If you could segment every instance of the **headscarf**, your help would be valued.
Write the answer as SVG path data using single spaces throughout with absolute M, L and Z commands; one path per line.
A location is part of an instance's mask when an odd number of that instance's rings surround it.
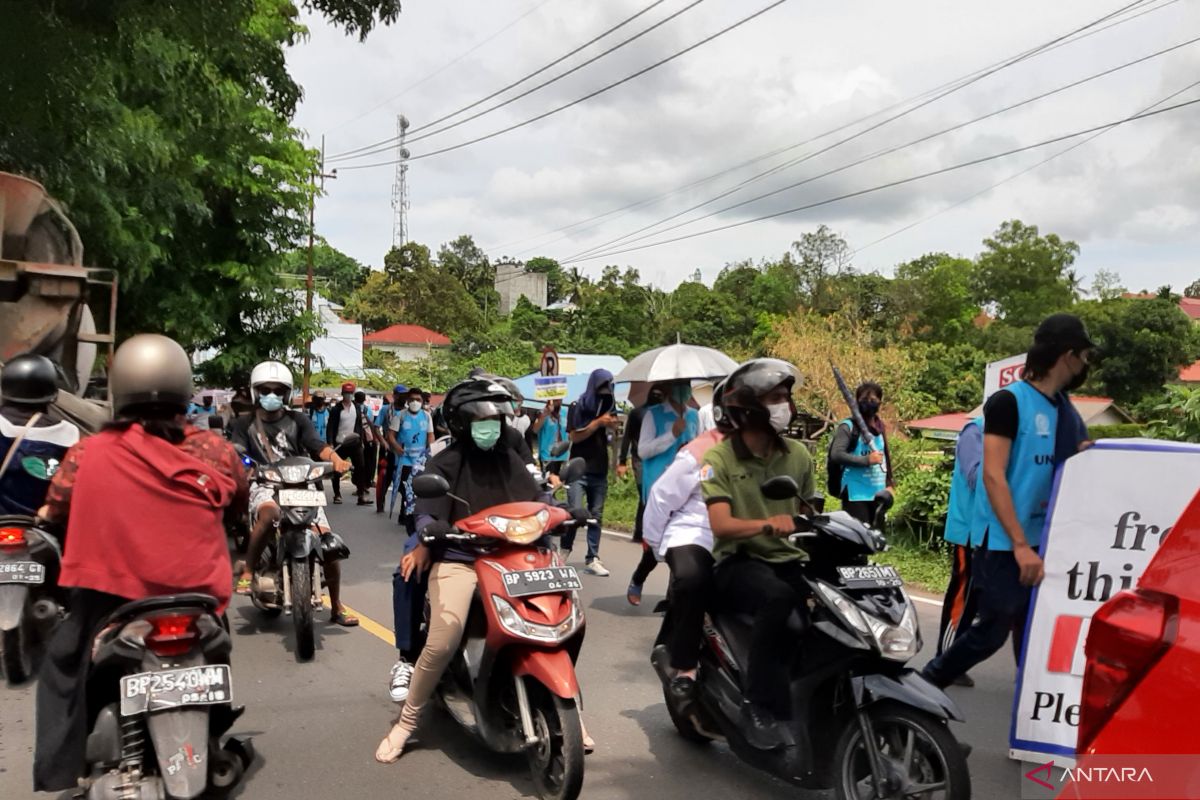
M 614 398 L 610 395 L 601 395 L 596 391 L 605 384 L 612 388 L 613 376 L 610 371 L 601 368 L 595 370 L 590 374 L 585 392 L 579 398 L 576 402 L 576 409 L 577 417 L 573 425 L 581 428 L 601 416 L 610 412 L 615 406 Z

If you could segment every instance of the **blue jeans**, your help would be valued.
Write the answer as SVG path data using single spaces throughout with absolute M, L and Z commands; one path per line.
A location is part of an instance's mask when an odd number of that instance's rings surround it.
M 427 574 L 405 582 L 398 567 L 393 573 L 393 595 L 394 629 L 396 646 L 402 656 L 411 663 L 415 662 L 422 645 L 420 631 L 424 610 L 424 603 L 427 587 Z M 417 543 L 417 536 L 409 536 L 404 549 L 406 554 L 412 551 Z
M 597 559 L 601 536 L 601 524 L 608 486 L 607 475 L 599 474 L 586 474 L 568 487 L 568 503 L 573 508 L 585 507 L 584 500 L 586 494 L 586 507 L 596 522 L 587 526 L 587 547 L 586 564 Z M 568 533 L 562 535 L 561 546 L 563 550 L 572 550 L 577 530 L 573 529 Z

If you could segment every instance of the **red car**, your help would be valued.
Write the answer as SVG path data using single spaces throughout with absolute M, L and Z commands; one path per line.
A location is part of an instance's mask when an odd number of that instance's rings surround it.
M 1085 646 L 1087 661 L 1083 685 L 1078 746 L 1079 755 L 1152 754 L 1200 754 L 1200 726 L 1195 723 L 1196 700 L 1200 685 L 1200 493 L 1191 502 L 1152 559 L 1135 590 L 1117 593 L 1094 614 Z

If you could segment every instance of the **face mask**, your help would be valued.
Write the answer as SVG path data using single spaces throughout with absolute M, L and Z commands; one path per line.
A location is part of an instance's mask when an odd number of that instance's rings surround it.
M 471 423 L 471 434 L 473 442 L 481 450 L 491 450 L 500 438 L 501 430 L 501 420 L 479 420 Z
M 767 407 L 769 412 L 769 421 L 773 430 L 778 433 L 782 433 L 787 429 L 792 417 L 792 412 L 790 404 L 785 402 L 772 405 Z
M 677 404 L 685 404 L 691 399 L 692 391 L 690 385 L 679 385 L 672 388 L 671 392 L 672 398 Z
M 873 417 L 878 413 L 880 406 L 878 402 L 871 400 L 859 402 L 859 409 L 864 417 Z
M 1082 371 L 1075 375 L 1068 384 L 1064 387 L 1066 391 L 1074 391 L 1081 387 L 1086 381 L 1088 377 L 1090 369 L 1090 365 L 1084 364 Z
M 415 414 L 421 410 L 422 406 L 421 401 L 414 401 L 416 400 L 407 402 L 407 407 L 410 412 Z
M 343 394 L 343 401 L 345 402 L 349 402 L 353 401 L 353 395 L 351 394 Z
M 274 394 L 265 394 L 260 396 L 259 401 L 261 407 L 268 412 L 272 412 L 280 410 L 283 405 L 283 398 Z

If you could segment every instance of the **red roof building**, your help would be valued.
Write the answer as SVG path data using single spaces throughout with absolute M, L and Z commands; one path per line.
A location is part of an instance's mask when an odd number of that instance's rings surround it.
M 922 419 L 906 422 L 906 427 L 915 434 L 928 438 L 955 440 L 962 429 L 971 419 L 982 414 L 982 405 L 969 412 L 957 412 L 937 415 Z M 1133 422 L 1132 418 L 1109 398 L 1080 395 L 1071 395 L 1071 401 L 1086 425 L 1109 425 Z
M 1177 306 L 1194 322 L 1200 322 L 1200 298 L 1181 297 Z M 1155 299 L 1158 295 L 1145 293 L 1125 293 L 1122 297 L 1130 299 Z
M 363 336 L 364 347 L 390 352 L 401 360 L 415 360 L 428 356 L 432 349 L 449 347 L 453 342 L 445 335 L 419 325 L 409 324 L 397 324 Z

